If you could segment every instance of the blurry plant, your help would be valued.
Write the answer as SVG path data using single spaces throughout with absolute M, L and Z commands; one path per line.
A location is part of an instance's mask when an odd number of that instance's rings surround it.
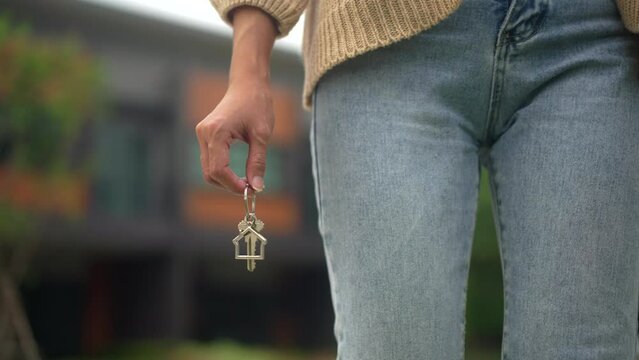
M 102 96 L 99 69 L 95 62 L 82 48 L 79 43 L 71 40 L 45 41 L 33 36 L 26 25 L 13 23 L 8 16 L 0 14 L 0 358 L 12 358 L 16 339 L 24 359 L 38 359 L 39 355 L 23 310 L 17 286 L 25 272 L 35 244 L 33 240 L 38 224 L 38 218 L 27 209 L 20 208 L 10 201 L 12 189 L 1 183 L 11 174 L 23 172 L 39 179 L 44 179 L 63 176 L 71 170 L 69 159 L 72 147 L 83 127 L 100 108 Z
M 117 349 L 92 360 L 126 360 L 148 359 L 161 360 L 217 360 L 327 360 L 336 357 L 322 354 L 310 354 L 297 349 L 279 350 L 265 347 L 246 345 L 230 339 L 221 339 L 210 343 L 153 341 L 145 342 L 138 342 L 121 346 Z
M 78 42 L 67 39 L 54 42 L 41 40 L 34 37 L 25 25 L 12 23 L 7 16 L 0 16 L 0 99 L 0 164 L 9 164 L 20 169 L 35 169 L 46 172 L 66 170 L 69 150 L 86 121 L 99 110 L 101 102 L 101 78 L 99 70 L 91 56 L 84 51 Z
M 189 342 L 177 342 L 157 341 L 139 342 L 121 346 L 114 350 L 97 357 L 91 357 L 91 360 L 144 360 L 148 359 L 161 360 L 333 360 L 336 356 L 334 348 L 328 348 L 318 351 L 304 351 L 297 349 L 280 350 L 271 348 L 244 344 L 228 338 L 223 338 L 209 343 Z M 500 349 L 491 351 L 482 349 L 470 348 L 466 353 L 466 359 L 473 360 L 498 360 L 500 356 Z M 69 358 L 63 360 L 83 360 L 86 358 Z
M 503 289 L 500 256 L 496 234 L 495 221 L 492 211 L 492 203 L 488 172 L 482 167 L 478 207 L 470 269 L 467 290 L 467 342 L 471 347 L 473 343 L 482 347 L 500 349 L 502 333 L 503 311 Z

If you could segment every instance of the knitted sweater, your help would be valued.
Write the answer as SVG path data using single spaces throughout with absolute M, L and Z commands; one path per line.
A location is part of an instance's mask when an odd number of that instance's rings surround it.
M 341 62 L 370 50 L 407 38 L 433 26 L 457 9 L 463 0 L 290 0 L 210 0 L 224 21 L 230 25 L 229 10 L 242 5 L 256 6 L 272 16 L 277 22 L 278 38 L 286 36 L 305 10 L 305 24 L 302 47 L 302 55 L 305 71 L 305 77 L 303 89 L 303 108 L 309 111 L 312 105 L 312 93 L 317 82 L 324 73 Z M 625 27 L 633 33 L 639 33 L 639 0 L 615 0 Z

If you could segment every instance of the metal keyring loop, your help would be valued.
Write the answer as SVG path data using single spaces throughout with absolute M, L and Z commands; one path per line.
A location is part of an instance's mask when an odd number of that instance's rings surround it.
M 255 218 L 255 209 L 256 197 L 255 193 L 253 193 L 252 198 L 252 202 L 251 211 L 249 211 L 248 198 L 248 191 L 249 185 L 247 181 L 244 191 L 244 196 L 245 214 L 245 218 L 247 221 L 256 219 Z

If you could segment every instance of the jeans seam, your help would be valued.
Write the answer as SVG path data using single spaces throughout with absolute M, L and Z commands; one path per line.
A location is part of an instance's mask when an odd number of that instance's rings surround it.
M 327 246 L 327 233 L 324 227 L 324 216 L 322 196 L 320 180 L 320 172 L 319 159 L 317 149 L 317 98 L 317 93 L 319 86 L 318 82 L 312 94 L 312 110 L 311 135 L 313 158 L 312 168 L 315 174 L 316 198 L 318 214 L 318 229 L 322 238 L 325 256 L 326 266 L 329 278 L 331 290 L 335 296 L 332 296 L 335 320 L 333 328 L 336 341 L 338 345 L 336 360 L 340 360 L 342 357 L 340 345 L 343 341 L 343 335 L 338 316 L 339 310 L 338 293 L 336 281 L 332 275 L 333 269 Z
M 636 323 L 635 336 L 635 359 L 639 360 L 639 319 L 637 319 Z
M 499 194 L 499 186 L 496 177 L 496 169 L 494 165 L 494 161 L 491 155 L 488 155 L 488 163 L 490 171 L 489 177 L 489 183 L 491 191 L 493 214 L 495 218 L 496 230 L 501 259 L 504 295 L 503 304 L 504 302 L 502 334 L 501 359 L 506 360 L 508 359 L 507 345 L 506 339 L 508 331 L 507 327 L 508 315 L 508 299 L 509 291 L 508 286 L 510 282 L 508 280 L 508 266 L 506 252 L 506 247 L 503 241 L 503 230 L 504 226 L 502 221 L 501 210 L 501 202 Z
M 466 323 L 465 318 L 466 311 L 467 293 L 467 279 L 466 282 L 463 288 L 462 305 L 461 327 L 461 352 L 459 358 L 463 360 L 464 359 L 465 351 L 465 338 L 466 334 L 465 327 Z M 465 268 L 467 269 L 466 274 L 468 274 L 468 266 Z M 466 278 L 468 279 L 468 275 Z
M 312 102 L 313 100 L 312 127 L 312 135 L 314 158 L 313 166 L 316 174 L 316 185 L 317 191 L 316 195 L 317 199 L 317 206 L 319 223 L 318 224 L 320 230 L 323 229 L 323 223 L 321 193 L 318 158 L 317 151 L 316 139 L 317 141 L 316 132 L 316 105 L 315 107 L 317 87 L 312 95 L 313 97 Z

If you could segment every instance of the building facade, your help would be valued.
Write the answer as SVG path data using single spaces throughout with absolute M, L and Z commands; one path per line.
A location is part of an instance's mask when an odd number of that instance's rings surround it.
M 44 197 L 66 190 L 65 202 L 55 203 L 55 210 L 74 212 L 74 221 L 50 221 L 40 236 L 39 247 L 22 293 L 35 335 L 45 354 L 52 356 L 96 352 L 120 342 L 147 338 L 210 340 L 227 336 L 241 341 L 314 347 L 332 344 L 332 313 L 312 183 L 308 137 L 309 114 L 301 109 L 303 70 L 298 53 L 275 50 L 272 56 L 272 76 L 276 122 L 267 157 L 266 190 L 257 197 L 257 216 L 266 223 L 263 233 L 268 239 L 267 260 L 258 262 L 255 272 L 247 272 L 245 263 L 234 259 L 232 240 L 237 233 L 237 224 L 244 215 L 243 198 L 216 189 L 202 181 L 194 125 L 211 111 L 224 94 L 231 51 L 230 37 L 76 0 L 5 0 L 2 9 L 17 20 L 29 23 L 35 33 L 45 39 L 77 37 L 101 63 L 107 83 L 108 110 L 84 133 L 82 151 L 89 151 L 94 170 L 90 178 L 62 189 L 48 189 Z M 232 146 L 231 167 L 242 177 L 248 146 L 238 142 Z M 30 189 L 32 198 L 38 198 L 37 180 Z M 23 186 L 29 179 L 16 179 L 13 186 Z

